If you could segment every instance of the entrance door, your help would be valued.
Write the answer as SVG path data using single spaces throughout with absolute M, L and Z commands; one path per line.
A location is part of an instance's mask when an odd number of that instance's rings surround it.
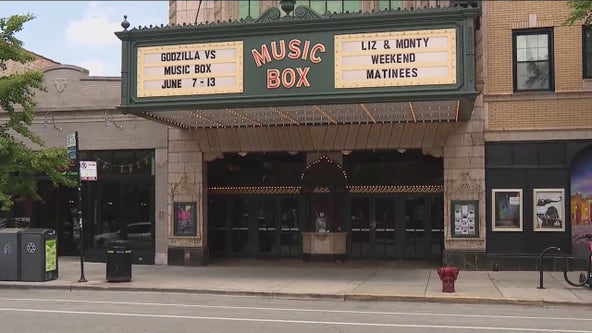
M 405 247 L 404 258 L 415 260 L 441 260 L 443 245 L 443 201 L 442 197 L 431 196 L 419 197 L 405 197 Z
M 278 230 L 277 225 L 278 223 L 277 202 L 276 198 L 270 197 L 262 197 L 256 199 L 255 223 L 257 232 L 257 251 L 256 253 L 257 257 L 274 257 L 274 254 L 277 250 L 277 236 Z
M 351 223 L 350 254 L 351 258 L 378 259 L 390 259 L 429 260 L 441 258 L 443 242 L 443 209 L 441 197 L 370 196 L 364 197 L 353 197 L 350 202 Z
M 262 257 L 279 258 L 298 257 L 301 252 L 300 232 L 299 221 L 299 202 L 298 198 L 267 197 L 260 197 L 255 199 L 256 207 L 255 221 L 257 233 L 256 241 L 257 245 L 256 257 Z
M 279 213 L 280 221 L 278 238 L 279 247 L 278 245 L 279 253 L 277 254 L 280 258 L 299 257 L 301 254 L 301 244 L 299 199 L 295 198 L 279 198 Z
M 397 255 L 395 238 L 396 234 L 395 211 L 395 198 L 368 197 L 352 198 L 350 207 L 351 217 L 351 257 L 358 258 L 395 259 Z
M 240 197 L 232 196 L 210 196 L 209 201 L 208 242 L 211 255 L 217 257 L 247 257 L 276 258 L 299 257 L 301 253 L 299 199 L 295 197 L 247 196 Z

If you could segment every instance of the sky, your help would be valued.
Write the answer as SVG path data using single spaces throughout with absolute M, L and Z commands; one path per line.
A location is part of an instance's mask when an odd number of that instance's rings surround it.
M 91 76 L 120 76 L 121 64 L 121 42 L 113 33 L 122 30 L 121 23 L 125 14 L 131 28 L 141 26 L 168 24 L 168 1 L 0 1 L 0 17 L 6 17 L 17 14 L 33 14 L 36 18 L 24 24 L 23 30 L 17 33 L 16 37 L 23 42 L 23 48 L 65 65 L 74 65 L 88 69 Z

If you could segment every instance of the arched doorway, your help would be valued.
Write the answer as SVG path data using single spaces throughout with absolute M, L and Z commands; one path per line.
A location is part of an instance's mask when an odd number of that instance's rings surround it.
M 347 176 L 341 165 L 323 154 L 322 156 L 307 165 L 301 176 L 301 193 L 304 197 L 306 209 L 304 219 L 304 231 L 315 232 L 315 220 L 322 215 L 327 221 L 327 229 L 334 232 L 341 231 L 344 226 L 344 198 L 347 181 Z

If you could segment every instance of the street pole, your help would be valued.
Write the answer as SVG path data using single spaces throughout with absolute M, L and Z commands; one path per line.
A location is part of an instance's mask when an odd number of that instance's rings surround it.
M 82 191 L 80 169 L 79 146 L 78 133 L 76 130 L 75 134 L 76 146 L 76 165 L 77 187 L 77 215 L 79 227 L 80 237 L 80 269 L 81 273 L 80 278 L 78 282 L 87 282 L 84 273 L 84 236 L 83 223 L 82 200 Z

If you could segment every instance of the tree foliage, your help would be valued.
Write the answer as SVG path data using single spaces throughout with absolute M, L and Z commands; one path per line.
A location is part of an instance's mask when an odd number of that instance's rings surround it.
M 15 15 L 5 18 L 0 18 L 0 211 L 8 211 L 14 202 L 27 198 L 40 199 L 37 190 L 37 181 L 39 176 L 45 176 L 56 186 L 62 185 L 73 186 L 77 182 L 61 173 L 70 166 L 65 147 L 47 147 L 41 137 L 36 134 L 29 129 L 35 115 L 35 91 L 45 91 L 43 84 L 43 74 L 39 71 L 25 71 L 17 72 L 9 71 L 7 65 L 12 62 L 24 64 L 33 60 L 33 56 L 22 48 L 22 42 L 16 38 L 15 34 L 23 29 L 23 24 L 35 18 L 30 14 L 25 15 Z
M 569 25 L 573 25 L 574 23 L 582 21 L 584 25 L 590 25 L 592 22 L 592 0 L 569 0 L 567 4 L 570 9 L 570 14 L 564 23 L 564 24 Z

